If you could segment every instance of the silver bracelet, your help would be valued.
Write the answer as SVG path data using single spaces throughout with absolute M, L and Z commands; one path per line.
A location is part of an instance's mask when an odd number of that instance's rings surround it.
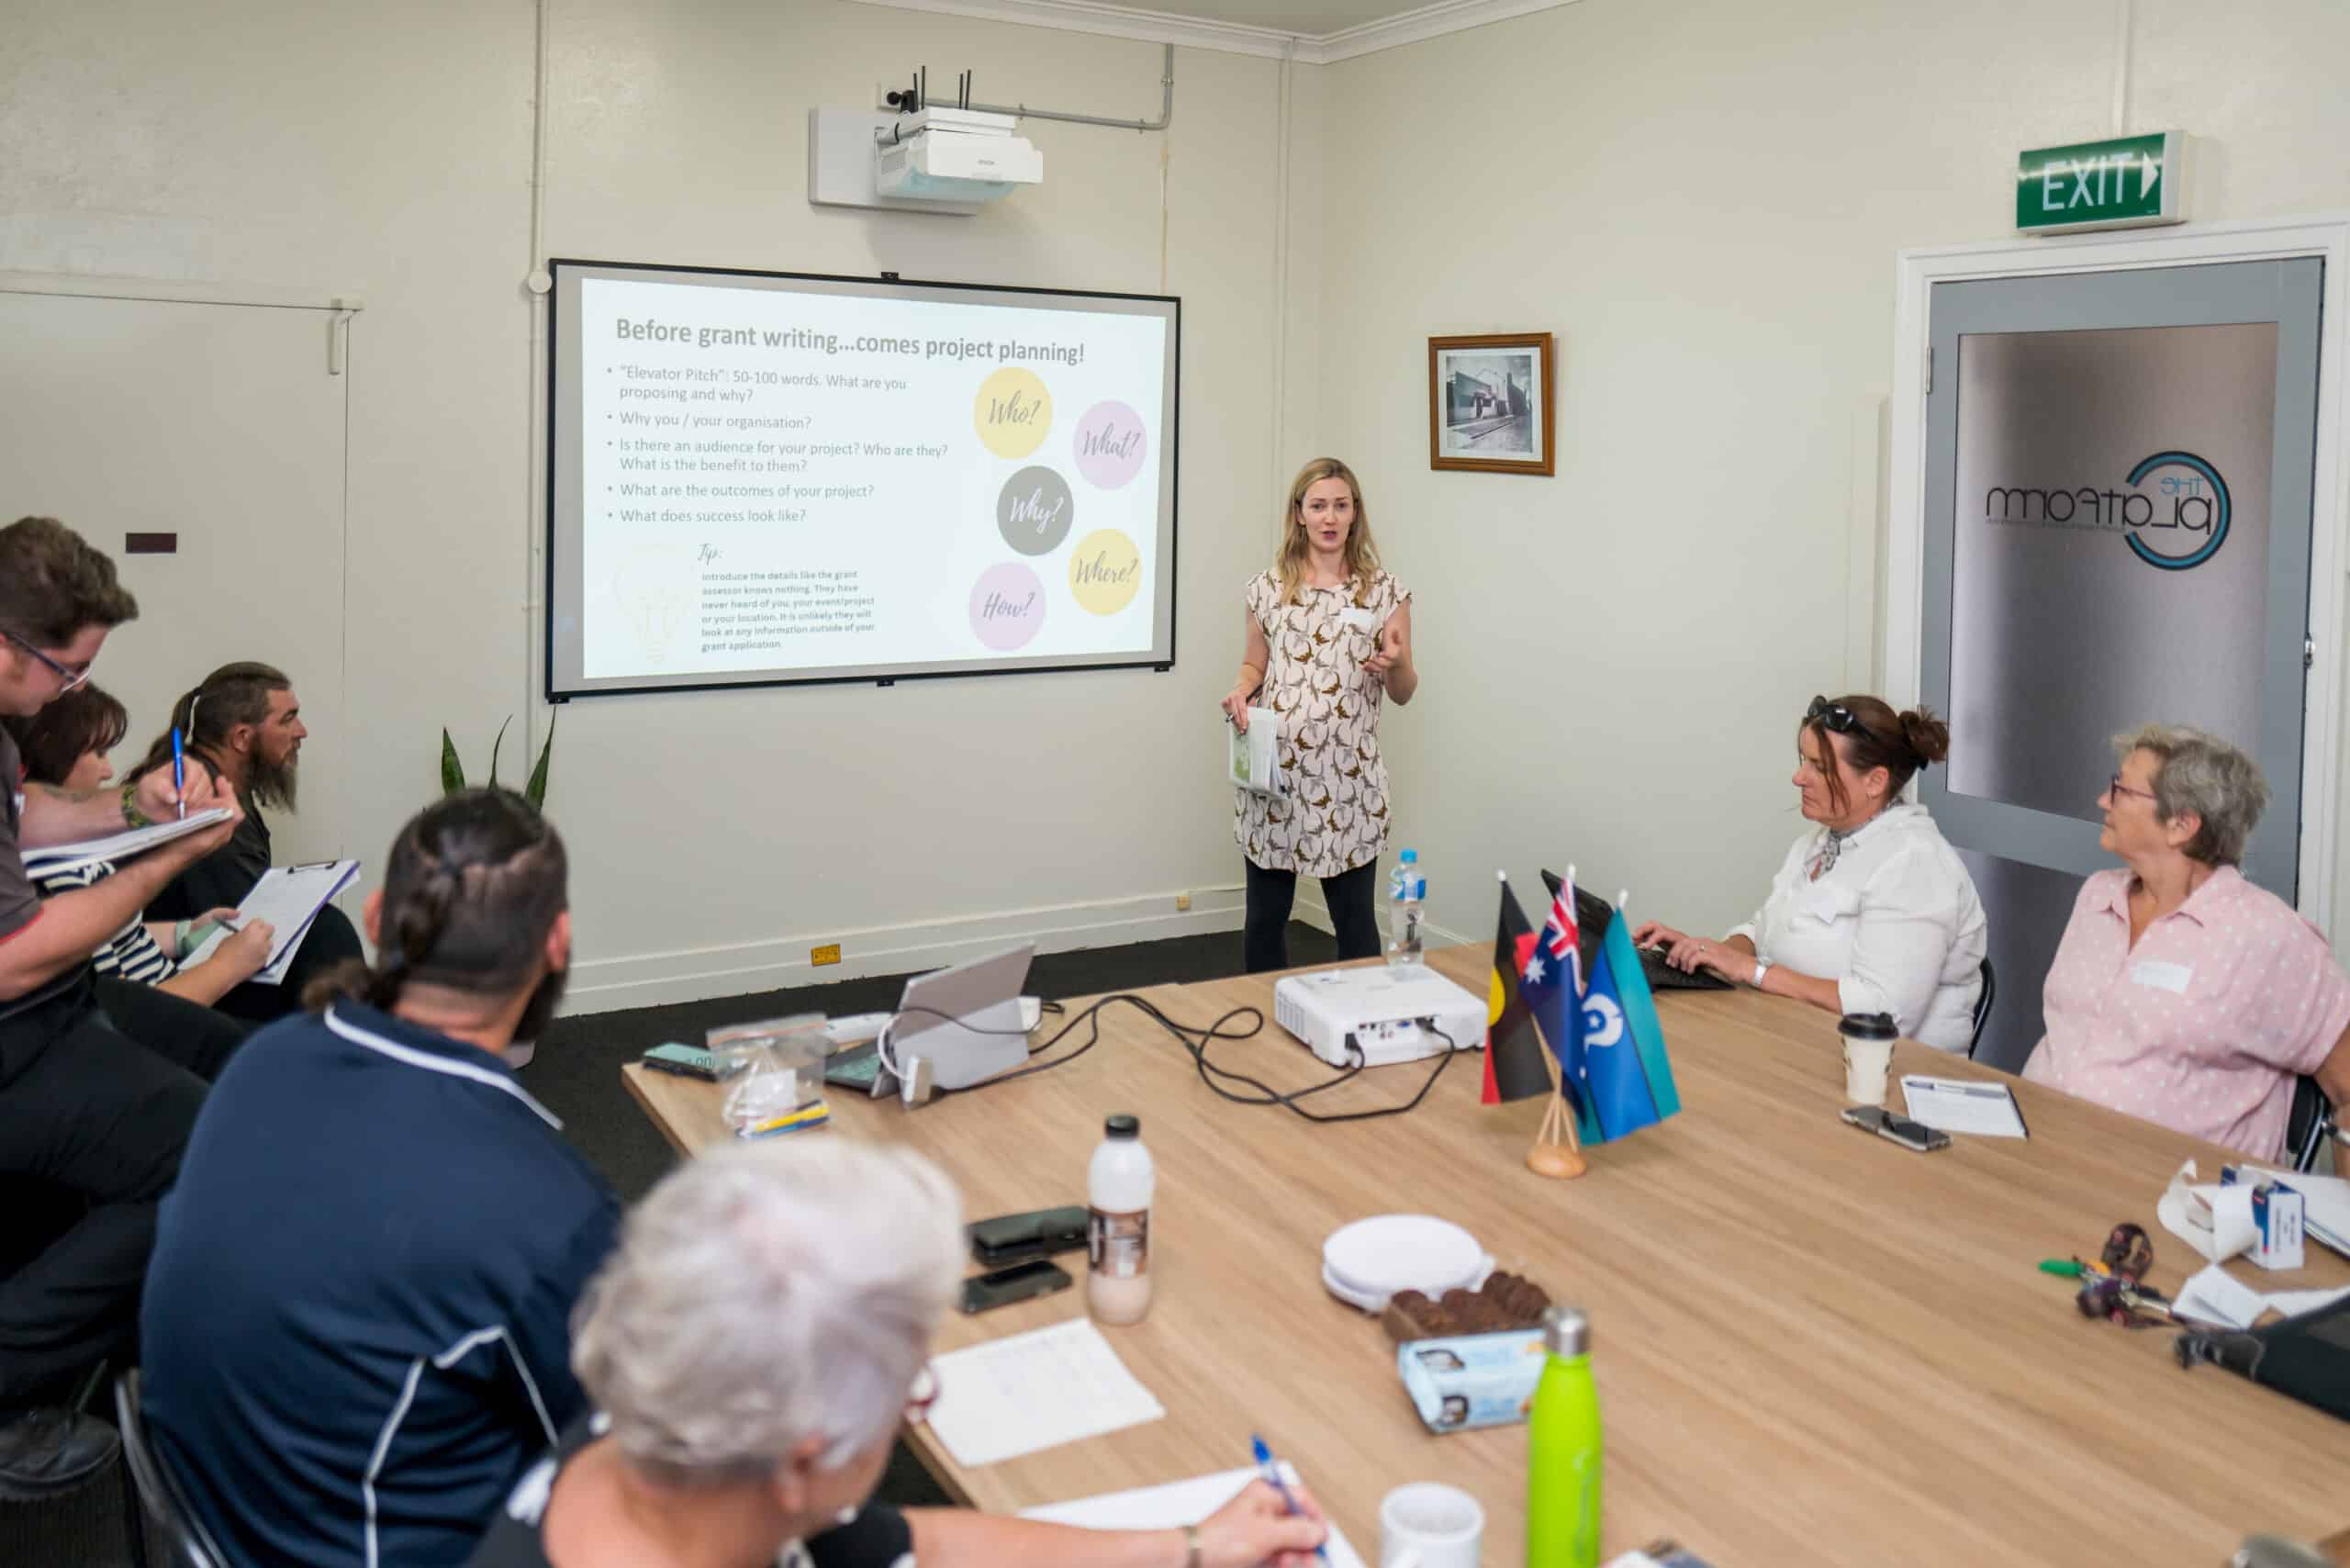
M 1761 990 L 1765 977 L 1773 966 L 1757 956 L 1754 962 L 1754 970 L 1751 983 L 1754 989 Z

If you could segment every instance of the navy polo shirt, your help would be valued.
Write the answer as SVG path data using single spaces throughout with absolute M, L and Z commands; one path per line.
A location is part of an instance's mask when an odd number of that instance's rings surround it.
M 325 1015 L 298 1014 L 257 1032 L 225 1069 L 200 1113 L 173 1191 L 163 1202 L 140 1314 L 145 1415 L 155 1443 L 232 1564 L 462 1565 L 518 1475 L 586 1406 L 569 1366 L 569 1317 L 584 1284 L 614 1244 L 620 1208 L 610 1189 L 498 1057 L 364 1006 L 340 1001 Z

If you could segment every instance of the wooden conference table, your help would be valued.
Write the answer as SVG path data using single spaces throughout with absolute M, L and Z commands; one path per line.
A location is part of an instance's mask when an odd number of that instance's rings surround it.
M 2155 1241 L 2154 1285 L 2172 1292 L 2201 1260 L 2157 1223 L 2154 1201 L 2185 1158 L 2213 1181 L 2226 1151 L 2014 1079 L 2030 1140 L 1964 1138 L 1925 1157 L 1841 1124 L 1841 1073 L 1831 1017 L 1795 1002 L 1744 991 L 1662 993 L 1658 1002 L 1685 1109 L 1673 1120 L 1593 1152 L 1586 1177 L 1550 1182 L 1523 1167 L 1543 1102 L 1481 1108 L 1482 1056 L 1465 1053 L 1410 1114 L 1331 1126 L 1215 1097 L 1175 1039 L 1129 1007 L 1104 1014 L 1102 1043 L 1069 1066 L 921 1107 L 834 1098 L 836 1133 L 905 1140 L 953 1173 L 973 1217 L 1083 1201 L 1086 1166 L 1107 1114 L 1137 1113 L 1159 1174 L 1153 1227 L 1154 1310 L 1142 1325 L 1103 1331 L 1168 1417 L 1092 1440 L 968 1471 L 918 1427 L 908 1439 L 952 1495 L 997 1513 L 1244 1465 L 1252 1430 L 1294 1463 L 1360 1551 L 1376 1553 L 1378 1501 L 1397 1484 L 1432 1478 L 1466 1487 L 1485 1507 L 1484 1561 L 1516 1562 L 1524 1536 L 1526 1434 L 1522 1426 L 1430 1437 L 1410 1409 L 1380 1324 L 1323 1291 L 1319 1249 L 1338 1225 L 1381 1212 L 1427 1212 L 1464 1225 L 1501 1263 L 1588 1310 L 1606 1436 L 1605 1544 L 1608 1556 L 1669 1534 L 1718 1564 L 2090 1562 L 2219 1564 L 2254 1530 L 2318 1540 L 2350 1516 L 2350 1427 L 2216 1368 L 2180 1369 L 2167 1328 L 2132 1331 L 2078 1316 L 2068 1282 L 2037 1272 L 2042 1258 L 2096 1254 L 2111 1225 L 2135 1219 Z M 1331 1071 L 1270 1023 L 1270 976 L 1145 991 L 1170 1017 L 1199 1026 L 1244 1003 L 1269 1014 L 1262 1035 L 1214 1047 L 1210 1060 L 1295 1090 Z M 714 1087 L 629 1066 L 626 1082 L 674 1145 L 688 1153 L 725 1137 Z M 1060 1321 L 1084 1312 L 1081 1257 L 1078 1290 L 944 1324 L 941 1350 Z M 1406 1101 L 1432 1063 L 1379 1069 L 1311 1103 L 1328 1112 Z M 2312 1244 L 2311 1267 L 2257 1280 L 2262 1290 L 2350 1284 L 2350 1264 Z M 1893 1069 L 1988 1079 L 2005 1076 L 1905 1041 Z M 1482 995 L 1491 948 L 1477 945 L 1437 954 L 1433 967 Z

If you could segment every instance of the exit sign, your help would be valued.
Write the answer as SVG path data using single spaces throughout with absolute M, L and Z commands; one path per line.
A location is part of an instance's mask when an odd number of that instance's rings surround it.
M 2016 228 L 2021 232 L 2046 233 L 2163 225 L 2183 222 L 2183 134 L 2172 131 L 2022 151 L 2017 170 Z

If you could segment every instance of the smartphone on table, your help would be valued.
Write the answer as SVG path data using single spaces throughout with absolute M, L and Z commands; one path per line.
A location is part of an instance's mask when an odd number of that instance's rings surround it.
M 963 1283 L 960 1303 L 962 1312 L 969 1316 L 1069 1288 L 1074 1282 L 1068 1272 L 1046 1260 L 1037 1259 L 967 1279 Z
M 717 1078 L 715 1061 L 711 1052 L 703 1047 L 677 1043 L 657 1045 L 644 1053 L 642 1065 L 651 1070 L 712 1081 Z
M 1877 1105 L 1847 1106 L 1841 1114 L 1842 1120 L 1918 1152 L 1932 1152 L 1948 1148 L 1952 1140 L 1947 1133 L 1909 1118 L 1893 1114 Z

